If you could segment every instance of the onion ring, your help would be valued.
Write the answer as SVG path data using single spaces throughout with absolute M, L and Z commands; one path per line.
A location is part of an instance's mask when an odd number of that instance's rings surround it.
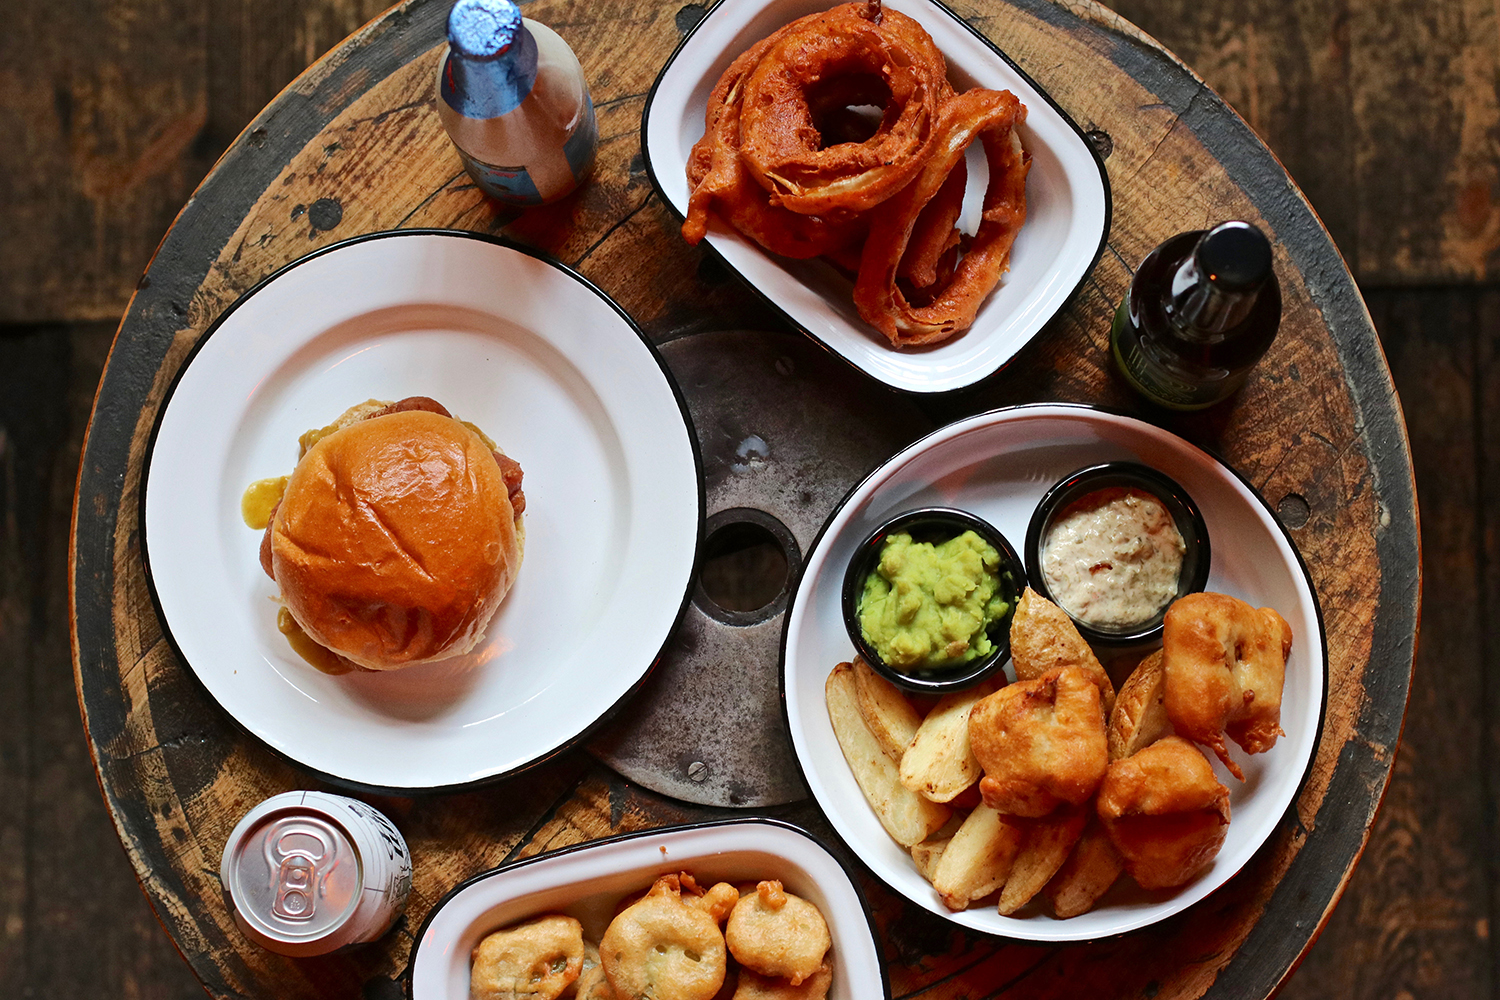
M 742 166 L 738 148 L 743 81 L 771 46 L 801 22 L 794 22 L 768 37 L 737 58 L 724 73 L 708 99 L 705 134 L 693 147 L 686 170 L 692 190 L 682 232 L 689 245 L 697 245 L 707 233 L 709 211 L 716 211 L 723 220 L 771 252 L 794 259 L 807 259 L 842 250 L 862 240 L 868 225 L 863 219 L 847 218 L 836 222 L 796 213 L 772 204 L 768 193 L 755 182 Z
M 875 214 L 862 253 L 853 299 L 860 315 L 898 347 L 936 343 L 973 324 L 978 309 L 1008 268 L 1011 247 L 1026 215 L 1025 183 L 1030 161 L 1013 129 L 1025 118 L 1025 107 L 1008 91 L 972 90 L 948 100 L 940 108 L 937 151 L 917 177 Z M 922 209 L 933 199 L 975 137 L 982 140 L 990 173 L 980 226 L 952 278 L 925 307 L 911 304 L 897 286 L 898 272 Z
M 887 199 L 914 177 L 933 148 L 933 125 L 947 86 L 945 61 L 919 25 L 895 11 L 871 11 L 869 4 L 850 3 L 798 21 L 770 45 L 744 83 L 740 128 L 740 155 L 744 165 L 777 204 L 800 214 L 865 211 Z M 876 134 L 863 143 L 841 143 L 823 148 L 807 89 L 816 82 L 852 76 L 868 76 L 882 80 L 890 96 Z

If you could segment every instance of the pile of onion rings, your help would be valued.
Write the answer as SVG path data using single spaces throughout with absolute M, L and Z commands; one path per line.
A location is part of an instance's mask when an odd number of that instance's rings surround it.
M 967 329 L 1009 265 L 1011 247 L 1026 217 L 1025 183 L 1031 159 L 1015 133 L 1027 110 L 1011 92 L 975 89 L 957 95 L 948 82 L 944 58 L 920 23 L 873 0 L 858 0 L 792 22 L 751 47 L 726 69 L 709 97 L 704 136 L 694 146 L 686 167 L 691 190 L 682 236 L 694 246 L 706 235 L 710 212 L 774 254 L 797 259 L 824 256 L 855 277 L 854 302 L 861 316 L 898 347 L 935 344 Z M 976 139 L 982 143 L 989 174 L 980 223 L 972 237 L 956 228 L 966 188 L 965 152 Z M 879 123 L 860 120 L 856 108 L 880 108 Z

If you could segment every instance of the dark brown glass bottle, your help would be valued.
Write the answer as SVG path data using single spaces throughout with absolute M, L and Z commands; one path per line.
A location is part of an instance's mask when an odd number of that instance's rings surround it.
M 1227 398 L 1242 386 L 1250 370 L 1271 345 L 1280 324 L 1281 299 L 1269 242 L 1256 226 L 1234 220 L 1209 230 L 1181 233 L 1154 249 L 1141 264 L 1116 314 L 1111 333 L 1111 354 L 1129 384 L 1153 403 L 1179 410 L 1203 409 Z

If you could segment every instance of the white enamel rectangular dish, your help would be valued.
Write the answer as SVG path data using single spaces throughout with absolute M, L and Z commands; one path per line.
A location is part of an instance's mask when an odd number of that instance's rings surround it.
M 554 911 L 580 919 L 586 938 L 598 942 L 622 897 L 646 889 L 660 875 L 688 870 L 702 884 L 778 879 L 793 893 L 814 903 L 825 917 L 833 941 L 830 956 L 835 971 L 828 1000 L 876 1000 L 890 996 L 870 916 L 845 867 L 801 829 L 774 821 L 748 819 L 650 831 L 581 845 L 510 864 L 468 880 L 436 905 L 420 930 L 408 974 L 411 1000 L 469 1000 L 470 952 L 484 936 L 509 924 Z
M 1106 170 L 1077 125 L 992 43 L 936 0 L 888 0 L 887 6 L 918 19 L 944 54 L 953 87 L 1011 90 L 1028 107 L 1028 118 L 1019 135 L 1033 158 L 1027 182 L 1028 218 L 1014 245 L 1010 271 L 986 301 L 970 331 L 933 347 L 898 351 L 858 316 L 852 301 L 852 283 L 824 262 L 778 259 L 712 216 L 707 241 L 731 268 L 795 324 L 854 367 L 900 390 L 925 393 L 950 391 L 979 381 L 1003 367 L 1061 308 L 1093 266 L 1109 230 L 1111 203 Z M 680 216 L 686 214 L 689 191 L 684 169 L 694 143 L 703 136 L 708 95 L 729 63 L 752 44 L 794 19 L 832 7 L 828 0 L 720 0 L 684 40 L 661 73 L 647 101 L 642 126 L 643 148 L 650 177 L 667 204 Z M 968 232 L 977 222 L 978 180 L 986 176 L 982 159 L 971 149 L 969 194 L 962 224 Z

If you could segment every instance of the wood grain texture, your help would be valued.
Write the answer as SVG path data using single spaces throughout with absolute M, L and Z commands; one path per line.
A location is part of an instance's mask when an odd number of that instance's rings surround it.
M 75 998 L 103 995 L 185 999 L 203 995 L 141 897 L 101 798 L 80 724 L 69 664 L 66 587 L 68 539 L 73 482 L 92 399 L 114 328 L 113 323 L 7 330 L 0 334 L 0 791 L 0 996 Z
M 970 392 L 922 403 L 943 419 L 998 404 L 1047 399 L 1091 400 L 1133 409 L 1222 455 L 1273 502 L 1300 497 L 1310 514 L 1291 534 L 1310 565 L 1327 622 L 1330 680 L 1324 734 L 1303 795 L 1242 875 L 1187 914 L 1139 934 L 1093 945 L 1039 948 L 966 935 L 871 886 L 895 992 L 947 1000 L 1005 990 L 1019 997 L 1072 994 L 1252 997 L 1273 990 L 1326 918 L 1361 848 L 1389 773 L 1409 681 L 1418 592 L 1416 512 L 1404 432 L 1384 361 L 1353 283 L 1309 208 L 1246 126 L 1191 73 L 1099 8 L 985 2 L 956 9 L 1004 48 L 1084 126 L 1109 132 L 1116 219 L 1105 256 L 1073 302 L 1005 372 Z M 166 239 L 124 321 L 103 382 L 82 464 L 72 553 L 77 683 L 108 804 L 156 910 L 213 995 L 355 996 L 366 983 L 390 983 L 410 952 L 410 930 L 448 886 L 530 845 L 703 813 L 640 795 L 633 815 L 614 790 L 601 798 L 587 760 L 570 754 L 521 777 L 459 796 L 380 802 L 410 839 L 419 872 L 405 927 L 368 950 L 295 963 L 249 947 L 231 926 L 214 875 L 228 827 L 260 798 L 307 781 L 237 730 L 203 694 L 165 640 L 145 585 L 137 528 L 139 482 L 146 442 L 169 383 L 193 344 L 236 295 L 305 252 L 377 227 L 447 225 L 509 235 L 572 263 L 619 301 L 655 340 L 773 319 L 701 251 L 687 248 L 640 168 L 636 131 L 647 87 L 679 39 L 679 8 L 665 4 L 537 0 L 527 14 L 555 26 L 583 57 L 601 117 L 599 177 L 576 198 L 516 220 L 495 213 L 459 172 L 431 108 L 430 83 L 444 5 L 417 0 L 372 24 L 294 83 L 233 146 Z M 1259 220 L 1275 235 L 1287 306 L 1284 331 L 1244 394 L 1231 405 L 1192 419 L 1145 411 L 1113 383 L 1102 358 L 1107 319 L 1140 256 L 1166 235 L 1232 214 Z
M 0 148 L 0 199 L 11 223 L 0 234 L 0 322 L 115 319 L 180 205 L 241 129 L 297 72 L 385 7 L 383 0 L 225 0 L 14 1 L 7 11 L 13 28 L 0 36 L 0 133 L 16 138 Z M 1500 54 L 1498 14 L 1483 0 L 1415 4 L 1401 0 L 1264 0 L 1238 5 L 1118 0 L 1111 5 L 1175 51 L 1247 119 L 1299 179 L 1359 278 L 1367 283 L 1494 279 L 1500 266 Z
M 1309 196 L 1362 285 L 1500 279 L 1500 14 L 1492 3 L 1470 0 L 1430 3 L 1353 0 L 1287 2 L 1258 0 L 1228 8 L 1182 0 L 1112 0 L 1109 5 L 1174 51 L 1232 105 L 1279 155 Z
M 1390 359 L 1396 386 L 1408 404 L 1407 418 L 1420 496 L 1426 601 L 1410 706 L 1392 784 L 1361 866 L 1315 951 L 1282 993 L 1287 998 L 1489 996 L 1495 982 L 1490 923 L 1493 910 L 1493 808 L 1497 787 L 1489 767 L 1497 708 L 1487 602 L 1494 600 L 1484 554 L 1493 541 L 1496 504 L 1480 494 L 1491 488 L 1498 441 L 1486 406 L 1495 401 L 1493 345 L 1500 342 L 1500 291 L 1430 289 L 1418 291 L 1372 293 L 1369 303 Z

